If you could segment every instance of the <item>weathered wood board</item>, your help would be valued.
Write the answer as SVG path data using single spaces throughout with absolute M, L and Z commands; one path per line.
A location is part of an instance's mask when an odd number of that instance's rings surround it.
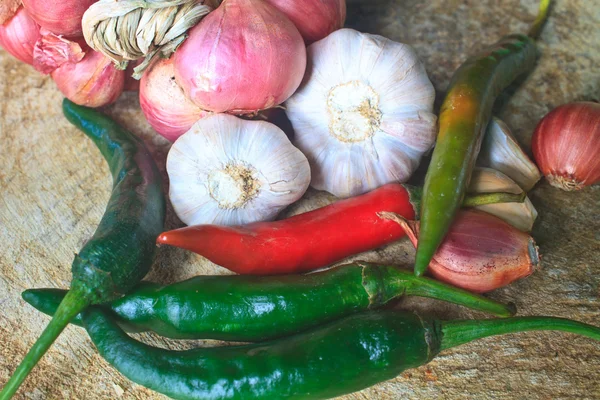
M 0 384 L 4 383 L 48 321 L 19 298 L 22 290 L 33 287 L 69 287 L 72 256 L 91 235 L 102 215 L 109 193 L 111 181 L 103 159 L 89 140 L 68 124 L 60 112 L 61 97 L 50 78 L 44 77 L 0 51 L 0 244 Z M 409 371 L 392 380 L 344 398 L 349 399 L 600 399 L 600 344 L 568 334 L 530 333 L 488 339 L 447 351 L 429 365 Z M 561 193 L 542 181 L 530 195 L 540 215 L 533 232 L 543 254 L 543 267 L 527 279 L 490 294 L 494 299 L 516 302 L 522 315 L 542 314 L 566 317 L 600 325 L 600 186 L 577 193 Z M 524 32 L 536 13 L 537 0 L 476 0 L 349 0 L 348 26 L 377 33 L 414 46 L 424 62 L 441 99 L 451 75 L 465 57 L 509 32 Z M 600 2 L 596 0 L 558 0 L 540 41 L 541 57 L 536 71 L 519 87 L 499 114 L 513 129 L 520 142 L 528 149 L 534 126 L 543 115 L 557 105 L 576 100 L 600 100 Z M 164 397 L 128 381 L 100 358 L 83 330 L 69 326 L 19 391 L 16 399 L 160 399 Z M 161 247 L 160 256 L 147 279 L 170 283 L 198 274 L 228 273 L 196 255 Z M 170 144 L 153 132 L 141 115 L 136 94 L 127 93 L 105 111 L 146 140 L 162 170 Z M 404 241 L 354 258 L 409 265 L 415 251 Z M 424 309 L 447 318 L 469 318 L 477 315 L 439 302 L 412 299 L 402 301 L 398 306 Z M 311 191 L 292 211 L 296 212 L 328 204 L 333 197 Z M 158 345 L 174 348 L 215 342 L 179 343 L 144 334 L 143 339 Z M 168 228 L 181 225 L 169 209 Z

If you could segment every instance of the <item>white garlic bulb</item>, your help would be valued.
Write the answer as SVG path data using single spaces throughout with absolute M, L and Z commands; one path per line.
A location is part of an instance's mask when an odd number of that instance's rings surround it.
M 306 157 L 293 146 L 285 134 L 276 126 L 267 122 L 243 120 L 230 115 L 218 114 L 196 122 L 191 129 L 176 140 L 169 152 L 167 159 L 167 170 L 170 181 L 169 197 L 176 213 L 181 220 L 188 225 L 206 224 L 237 225 L 273 219 L 282 209 L 300 198 L 308 187 L 310 180 L 310 168 Z
M 541 173 L 533 161 L 527 156 L 513 136 L 509 128 L 504 122 L 494 116 L 488 125 L 477 161 L 478 166 L 496 169 L 506 175 L 518 184 L 524 190 L 529 192 L 541 178 Z
M 294 143 L 308 157 L 312 173 L 311 185 L 317 189 L 327 191 L 339 197 L 358 195 L 390 182 L 405 182 L 418 166 L 421 156 L 432 147 L 436 133 L 436 117 L 432 111 L 435 92 L 422 64 L 411 47 L 376 35 L 365 34 L 349 29 L 341 29 L 308 47 L 309 64 L 302 86 L 286 103 L 286 111 L 295 131 Z
M 496 216 L 500 218 L 522 231 L 529 232 L 531 231 L 538 214 L 529 198 L 525 198 L 525 200 L 521 203 L 514 202 L 510 203 L 500 203 L 483 205 L 475 207 L 480 210 Z M 501 192 L 519 194 L 523 192 L 522 188 L 510 178 L 501 172 L 490 168 L 476 167 L 473 172 L 469 187 L 469 192 L 474 193 L 486 193 Z

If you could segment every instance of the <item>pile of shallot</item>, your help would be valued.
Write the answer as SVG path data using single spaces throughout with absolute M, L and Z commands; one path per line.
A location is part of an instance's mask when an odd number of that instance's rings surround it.
M 82 37 L 81 19 L 86 9 L 97 0 L 23 0 L 23 4 L 13 12 L 0 17 L 0 44 L 5 50 L 18 59 L 33 66 L 42 74 L 50 74 L 60 91 L 68 98 L 77 104 L 95 107 L 106 105 L 116 100 L 123 91 L 125 78 L 125 73 L 116 69 L 105 57 L 89 48 Z
M 188 32 L 189 36 L 170 59 L 156 62 L 142 79 L 140 89 L 140 102 L 146 118 L 157 132 L 172 141 L 190 129 L 195 122 L 213 113 L 253 116 L 259 112 L 282 104 L 296 91 L 304 77 L 307 63 L 305 44 L 319 40 L 343 26 L 346 13 L 345 0 L 313 0 L 300 2 L 289 0 L 225 0 Z

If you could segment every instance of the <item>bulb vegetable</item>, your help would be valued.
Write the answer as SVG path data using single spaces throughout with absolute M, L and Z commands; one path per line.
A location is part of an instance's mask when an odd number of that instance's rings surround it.
M 532 144 L 534 156 L 544 175 L 551 185 L 567 191 L 577 190 L 600 181 L 600 104 L 589 102 L 579 102 L 563 105 L 553 110 L 540 121 L 534 133 Z
M 55 34 L 70 37 L 77 37 L 82 35 L 82 18 L 84 13 L 88 7 L 98 0 L 22 0 L 23 5 L 31 17 L 42 27 L 47 29 Z
M 324 39 L 309 46 L 309 71 L 299 90 L 286 102 L 286 111 L 295 131 L 294 144 L 308 157 L 312 172 L 312 187 L 327 191 L 339 197 L 348 197 L 361 194 L 391 182 L 405 182 L 418 166 L 422 154 L 432 147 L 435 135 L 436 118 L 432 111 L 435 92 L 422 64 L 411 47 L 380 36 L 360 33 L 350 29 L 340 29 Z
M 470 291 L 479 292 L 487 292 L 507 285 L 519 279 L 529 276 L 539 265 L 539 256 L 538 249 L 532 237 L 494 216 L 478 210 L 460 210 L 446 237 L 438 249 L 429 265 L 429 270 L 436 279 Z M 395 220 L 404 229 L 412 244 L 417 247 L 420 224 L 416 221 L 408 221 L 400 216 L 388 213 L 382 213 L 383 217 Z
M 323 39 L 331 33 L 343 27 L 346 17 L 346 0 L 305 0 L 301 1 L 293 0 L 264 0 L 287 16 L 296 26 L 307 44 Z
M 485 133 L 477 161 L 478 166 L 491 168 L 501 172 L 518 184 L 525 191 L 530 191 L 541 178 L 541 174 L 538 168 L 524 152 L 512 134 L 509 127 L 502 121 L 494 117 L 490 122 Z
M 217 114 L 196 122 L 189 131 L 177 139 L 168 154 L 167 169 L 170 181 L 170 199 L 176 213 L 181 220 L 188 225 L 206 224 L 237 225 L 273 219 L 282 209 L 300 198 L 307 189 L 310 179 L 310 169 L 305 156 L 291 144 L 284 133 L 274 125 L 263 121 L 249 121 L 225 114 Z
M 525 197 L 524 202 L 499 203 L 480 205 L 473 208 L 475 208 L 496 216 L 520 230 L 526 232 L 530 232 L 536 219 L 538 214 L 529 198 Z M 468 191 L 470 193 L 489 193 L 500 192 L 518 194 L 523 192 L 520 186 L 503 173 L 490 168 L 486 168 L 476 167 L 473 172 L 470 185 Z
M 139 98 L 141 108 L 147 120 L 154 129 L 168 140 L 173 141 L 190 129 L 193 124 L 210 113 L 202 110 L 189 100 L 175 79 L 173 59 L 160 59 L 146 71 L 141 80 Z
M 21 7 L 12 18 L 6 21 L 3 25 L 0 23 L 0 46 L 14 57 L 21 61 L 31 65 L 33 64 L 33 55 L 35 44 L 40 37 L 40 26 L 29 16 L 25 10 Z
M 261 0 L 225 0 L 218 8 L 207 16 L 189 32 L 189 37 L 177 51 L 174 57 L 176 78 L 186 94 L 196 105 L 205 110 L 217 112 L 227 112 L 239 114 L 252 114 L 258 111 L 276 106 L 286 100 L 298 88 L 306 68 L 306 52 L 304 42 L 298 30 L 286 16 Z

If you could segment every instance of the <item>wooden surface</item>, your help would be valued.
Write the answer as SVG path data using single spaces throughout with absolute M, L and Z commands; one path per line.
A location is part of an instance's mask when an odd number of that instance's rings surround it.
M 2 196 L 0 208 L 0 385 L 6 380 L 49 320 L 20 299 L 21 290 L 33 287 L 69 287 L 71 260 L 98 224 L 109 195 L 111 180 L 103 159 L 89 140 L 65 121 L 60 110 L 61 97 L 50 78 L 42 76 L 0 51 L 0 185 Z M 344 398 L 349 399 L 600 399 L 600 344 L 571 335 L 554 333 L 529 333 L 488 339 L 444 352 L 427 366 L 407 371 L 397 378 Z M 540 215 L 533 232 L 543 255 L 543 267 L 529 278 L 490 294 L 494 299 L 516 302 L 522 315 L 549 315 L 567 317 L 600 325 L 600 187 L 589 188 L 579 193 L 563 194 L 542 181 L 530 195 Z M 536 0 L 475 1 L 443 0 L 427 1 L 349 0 L 348 25 L 413 45 L 422 58 L 441 99 L 451 75 L 465 57 L 509 32 L 525 32 L 536 11 Z M 540 41 L 541 57 L 538 68 L 516 91 L 499 114 L 513 129 L 520 142 L 528 148 L 534 126 L 543 115 L 557 105 L 574 100 L 597 100 L 600 95 L 600 3 L 596 0 L 558 0 Z M 165 398 L 128 381 L 99 357 L 83 329 L 69 326 L 18 392 L 17 399 L 158 399 Z M 193 254 L 161 247 L 160 256 L 147 279 L 168 283 L 199 274 L 228 273 Z M 169 143 L 155 134 L 142 118 L 136 94 L 128 93 L 106 111 L 145 140 L 163 170 Z M 406 240 L 354 258 L 397 263 L 408 266 L 415 252 Z M 423 309 L 446 318 L 468 318 L 479 315 L 437 302 L 412 299 L 402 301 L 398 306 Z M 297 212 L 328 204 L 334 197 L 312 191 L 289 212 Z M 144 340 L 166 347 L 179 348 L 211 343 L 166 341 L 155 336 L 143 335 Z M 180 226 L 170 209 L 168 227 Z

